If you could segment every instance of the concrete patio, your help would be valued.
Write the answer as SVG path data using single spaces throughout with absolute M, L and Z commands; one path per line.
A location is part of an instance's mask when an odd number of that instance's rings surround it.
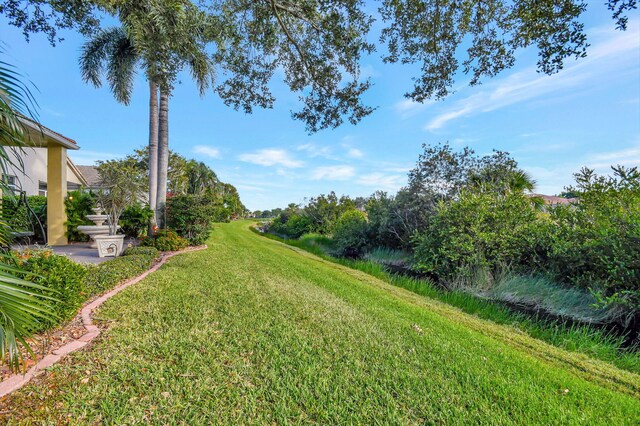
M 83 263 L 98 264 L 113 258 L 111 257 L 106 257 L 100 258 L 98 255 L 98 249 L 88 247 L 88 243 L 71 243 L 64 246 L 54 246 L 50 248 L 54 251 L 54 253 L 68 257 L 76 263 Z

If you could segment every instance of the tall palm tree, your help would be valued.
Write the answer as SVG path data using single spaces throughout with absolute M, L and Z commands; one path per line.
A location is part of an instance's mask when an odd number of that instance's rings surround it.
M 142 60 L 142 56 L 135 47 L 125 28 L 119 27 L 101 30 L 98 34 L 83 45 L 80 60 L 80 66 L 83 80 L 100 88 L 102 84 L 102 76 L 104 75 L 116 100 L 126 105 L 130 103 L 136 69 Z M 149 84 L 149 144 L 148 148 L 149 174 L 149 205 L 155 215 L 158 178 L 158 124 L 159 120 L 158 101 L 158 86 L 152 78 L 148 78 Z M 148 73 L 154 67 L 144 63 L 142 65 Z
M 26 340 L 38 326 L 40 321 L 54 316 L 47 302 L 48 297 L 44 295 L 45 287 L 18 278 L 19 270 L 6 262 L 4 257 L 0 257 L 0 359 L 7 362 L 13 371 L 19 370 L 22 357 L 19 345 L 21 344 L 33 355 Z M 0 60 L 0 167 L 4 174 L 9 164 L 20 169 L 22 165 L 12 160 L 7 151 L 12 149 L 19 159 L 20 152 L 19 147 L 23 146 L 28 134 L 21 121 L 21 115 L 35 118 L 36 103 L 28 87 L 21 82 L 21 77 L 11 65 Z M 7 247 L 9 239 L 9 227 L 0 220 L 0 246 Z M 0 178 L 0 190 L 9 192 L 9 188 L 4 180 Z M 0 45 L 0 55 L 5 52 Z
M 131 59 L 120 58 L 120 54 L 128 55 L 131 51 L 118 47 L 128 44 L 144 67 L 149 81 L 154 82 L 160 93 L 158 109 L 155 100 L 150 96 L 150 111 L 157 111 L 157 128 L 154 124 L 154 117 L 150 112 L 149 166 L 150 175 L 149 184 L 149 194 L 150 206 L 156 213 L 156 220 L 162 222 L 164 205 L 166 201 L 168 168 L 169 142 L 168 122 L 169 118 L 169 99 L 178 72 L 188 66 L 202 96 L 213 81 L 214 67 L 209 56 L 205 50 L 207 40 L 204 34 L 208 29 L 206 15 L 190 2 L 183 0 L 164 0 L 156 2 L 129 2 L 121 4 L 116 11 L 123 25 L 120 34 L 115 34 L 114 40 L 106 44 L 98 35 L 96 45 L 82 54 L 95 52 L 97 60 L 87 60 L 88 69 L 92 73 L 84 79 L 99 87 L 102 68 L 101 64 L 108 60 L 107 78 L 117 99 L 128 100 L 126 95 L 131 93 L 129 83 L 133 81 L 134 67 L 126 66 L 133 63 Z M 108 76 L 112 71 L 125 73 L 120 76 Z M 127 43 L 114 41 L 123 38 L 128 39 Z M 153 160 L 157 151 L 157 161 Z M 157 169 L 157 179 L 153 178 Z M 84 62 L 81 58 L 81 68 Z

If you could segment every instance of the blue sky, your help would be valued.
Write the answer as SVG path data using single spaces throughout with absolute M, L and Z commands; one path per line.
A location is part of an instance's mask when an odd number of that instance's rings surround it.
M 411 87 L 412 67 L 383 64 L 375 55 L 363 61 L 363 74 L 371 77 L 374 85 L 364 99 L 378 109 L 356 126 L 347 125 L 308 136 L 302 123 L 291 120 L 290 111 L 300 107 L 296 96 L 277 83 L 273 85 L 277 100 L 273 110 L 258 110 L 249 116 L 225 107 L 213 93 L 201 98 L 187 76 L 183 76 L 170 102 L 170 148 L 188 157 L 203 161 L 214 169 L 222 180 L 235 184 L 249 210 L 287 206 L 289 202 L 303 203 L 304 198 L 333 190 L 340 194 L 368 196 L 378 189 L 394 192 L 406 183 L 406 172 L 412 168 L 425 143 L 450 142 L 454 147 L 470 146 L 483 155 L 494 149 L 506 150 L 538 181 L 537 192 L 555 194 L 572 182 L 572 174 L 586 165 L 606 174 L 611 164 L 640 165 L 640 26 L 635 13 L 626 32 L 617 31 L 604 4 L 591 3 L 584 17 L 590 46 L 587 59 L 568 61 L 563 71 L 551 77 L 535 72 L 535 52 L 521 51 L 517 66 L 477 87 L 468 87 L 465 75 L 459 76 L 455 93 L 443 101 L 415 104 L 402 97 Z M 37 86 L 41 123 L 76 140 L 82 149 L 70 155 L 77 164 L 91 164 L 95 161 L 121 157 L 148 143 L 148 88 L 143 76 L 138 76 L 132 102 L 128 107 L 117 103 L 106 88 L 96 89 L 82 82 L 77 64 L 83 37 L 67 31 L 63 42 L 52 48 L 43 36 L 35 35 L 28 44 L 17 29 L 10 27 L 0 18 L 1 40 L 6 43 L 10 61 Z

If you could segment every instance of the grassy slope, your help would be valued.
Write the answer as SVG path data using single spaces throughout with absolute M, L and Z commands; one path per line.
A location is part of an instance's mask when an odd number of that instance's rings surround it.
M 98 315 L 112 326 L 92 349 L 71 355 L 73 362 L 54 368 L 53 374 L 41 383 L 24 388 L 4 403 L 1 411 L 13 410 L 13 421 L 35 422 L 67 416 L 73 422 L 87 423 L 101 418 L 116 424 L 150 421 L 154 423 L 282 423 L 286 422 L 353 423 L 400 423 L 583 424 L 587 423 L 636 424 L 640 421 L 640 376 L 583 356 L 563 351 L 507 328 L 465 314 L 457 309 L 389 285 L 366 274 L 322 260 L 303 251 L 252 234 L 246 222 L 223 225 L 215 231 L 209 250 L 172 259 L 162 270 L 108 302 Z

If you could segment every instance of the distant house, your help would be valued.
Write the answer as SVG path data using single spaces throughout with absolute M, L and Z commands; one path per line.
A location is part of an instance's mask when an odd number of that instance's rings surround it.
M 96 166 L 86 165 L 78 165 L 77 167 L 80 172 L 86 180 L 86 188 L 90 190 L 94 190 L 95 191 L 100 189 L 100 179 L 98 174 L 98 170 Z
M 532 198 L 537 198 L 541 199 L 544 203 L 544 205 L 550 207 L 554 207 L 560 205 L 566 205 L 578 203 L 578 199 L 574 198 L 567 198 L 556 196 L 552 196 L 541 194 L 529 194 L 528 196 Z

